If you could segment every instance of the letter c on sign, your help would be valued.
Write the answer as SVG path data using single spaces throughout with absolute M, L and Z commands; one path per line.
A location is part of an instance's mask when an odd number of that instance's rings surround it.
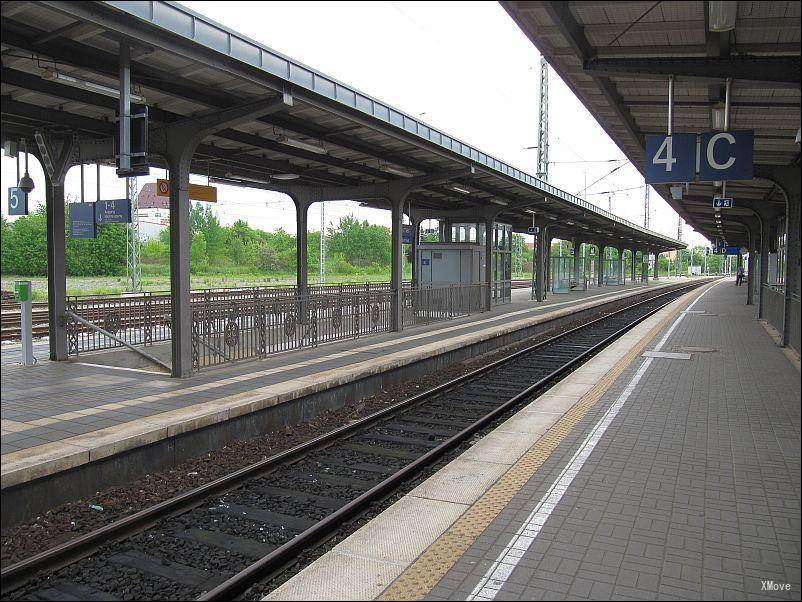
M 731 145 L 735 144 L 735 139 L 730 133 L 722 132 L 716 134 L 709 139 L 706 151 L 708 164 L 712 169 L 723 170 L 730 168 L 735 163 L 735 157 L 731 156 L 723 163 L 719 163 L 715 160 L 714 153 L 714 148 L 717 141 L 723 139 Z

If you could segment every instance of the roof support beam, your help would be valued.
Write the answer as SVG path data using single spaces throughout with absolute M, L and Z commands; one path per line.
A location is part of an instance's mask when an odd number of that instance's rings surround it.
M 800 84 L 800 57 L 750 57 L 725 57 L 689 58 L 685 57 L 636 59 L 624 58 L 589 58 L 583 61 L 583 71 L 598 75 L 622 75 L 635 76 L 674 75 L 682 77 L 722 80 L 731 77 L 735 79 L 765 82 L 798 88 Z

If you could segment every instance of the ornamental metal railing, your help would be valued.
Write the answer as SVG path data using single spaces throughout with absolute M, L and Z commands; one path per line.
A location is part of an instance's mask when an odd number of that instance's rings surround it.
M 318 293 L 309 295 L 277 297 L 255 296 L 250 299 L 209 300 L 192 304 L 192 350 L 193 366 L 196 371 L 212 366 L 245 359 L 262 358 L 273 353 L 316 346 L 321 343 L 358 337 L 392 330 L 392 308 L 396 293 L 388 289 L 365 292 L 345 292 L 341 294 Z
M 170 339 L 170 297 L 161 293 L 146 292 L 134 295 L 109 296 L 99 295 L 77 296 L 67 296 L 66 307 L 69 313 L 65 315 L 69 354 L 74 355 L 84 352 L 124 346 L 121 342 L 110 337 L 71 316 L 76 316 L 112 334 L 117 338 L 131 345 L 150 345 Z
M 402 291 L 402 323 L 404 327 L 447 320 L 462 316 L 485 311 L 486 285 L 480 284 L 455 284 L 451 285 L 410 288 Z
M 65 317 L 68 339 L 68 352 L 72 355 L 92 351 L 122 347 L 126 343 L 132 345 L 151 345 L 171 340 L 171 298 L 168 290 L 133 294 L 105 295 L 69 295 L 66 300 L 66 308 L 70 313 Z M 293 286 L 217 288 L 193 290 L 190 295 L 191 308 L 199 304 L 245 302 L 257 300 L 295 299 L 299 296 L 297 287 Z M 387 292 L 391 290 L 388 282 L 352 283 L 325 285 L 308 285 L 307 294 L 311 297 L 337 295 L 368 295 L 378 292 Z M 403 288 L 407 289 L 411 286 L 408 281 L 403 283 Z M 103 330 L 115 336 L 110 337 L 103 334 Z
M 779 333 L 783 333 L 784 317 L 785 291 L 784 285 L 768 284 L 763 284 L 763 315 L 767 322 L 776 329 Z

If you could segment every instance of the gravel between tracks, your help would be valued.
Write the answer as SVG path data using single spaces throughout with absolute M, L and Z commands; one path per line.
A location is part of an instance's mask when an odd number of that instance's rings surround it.
M 97 492 L 95 496 L 63 504 L 29 521 L 2 531 L 2 552 L 0 564 L 4 567 L 96 529 L 113 521 L 148 507 L 246 466 L 312 439 L 473 370 L 484 364 L 506 356 L 516 351 L 588 321 L 577 321 L 481 356 L 458 362 L 437 372 L 399 385 L 385 388 L 373 395 L 339 409 L 325 412 L 306 422 L 269 433 L 257 438 L 228 445 L 197 458 L 185 461 L 168 470 L 147 475 L 125 486 Z M 594 319 L 611 312 L 595 314 Z

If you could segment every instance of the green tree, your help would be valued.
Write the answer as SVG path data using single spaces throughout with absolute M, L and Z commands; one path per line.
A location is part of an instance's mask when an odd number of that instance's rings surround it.
M 339 224 L 331 233 L 327 241 L 327 249 L 332 253 L 341 255 L 351 265 L 364 267 L 369 266 L 377 266 L 386 267 L 391 264 L 391 233 L 389 228 L 370 224 L 366 221 L 360 221 L 351 214 L 340 218 Z
M 29 276 L 42 276 L 47 274 L 47 232 L 45 206 L 40 206 L 37 210 L 26 216 L 19 217 L 9 226 L 8 231 L 3 230 L 2 269 L 3 273 L 8 273 Z

